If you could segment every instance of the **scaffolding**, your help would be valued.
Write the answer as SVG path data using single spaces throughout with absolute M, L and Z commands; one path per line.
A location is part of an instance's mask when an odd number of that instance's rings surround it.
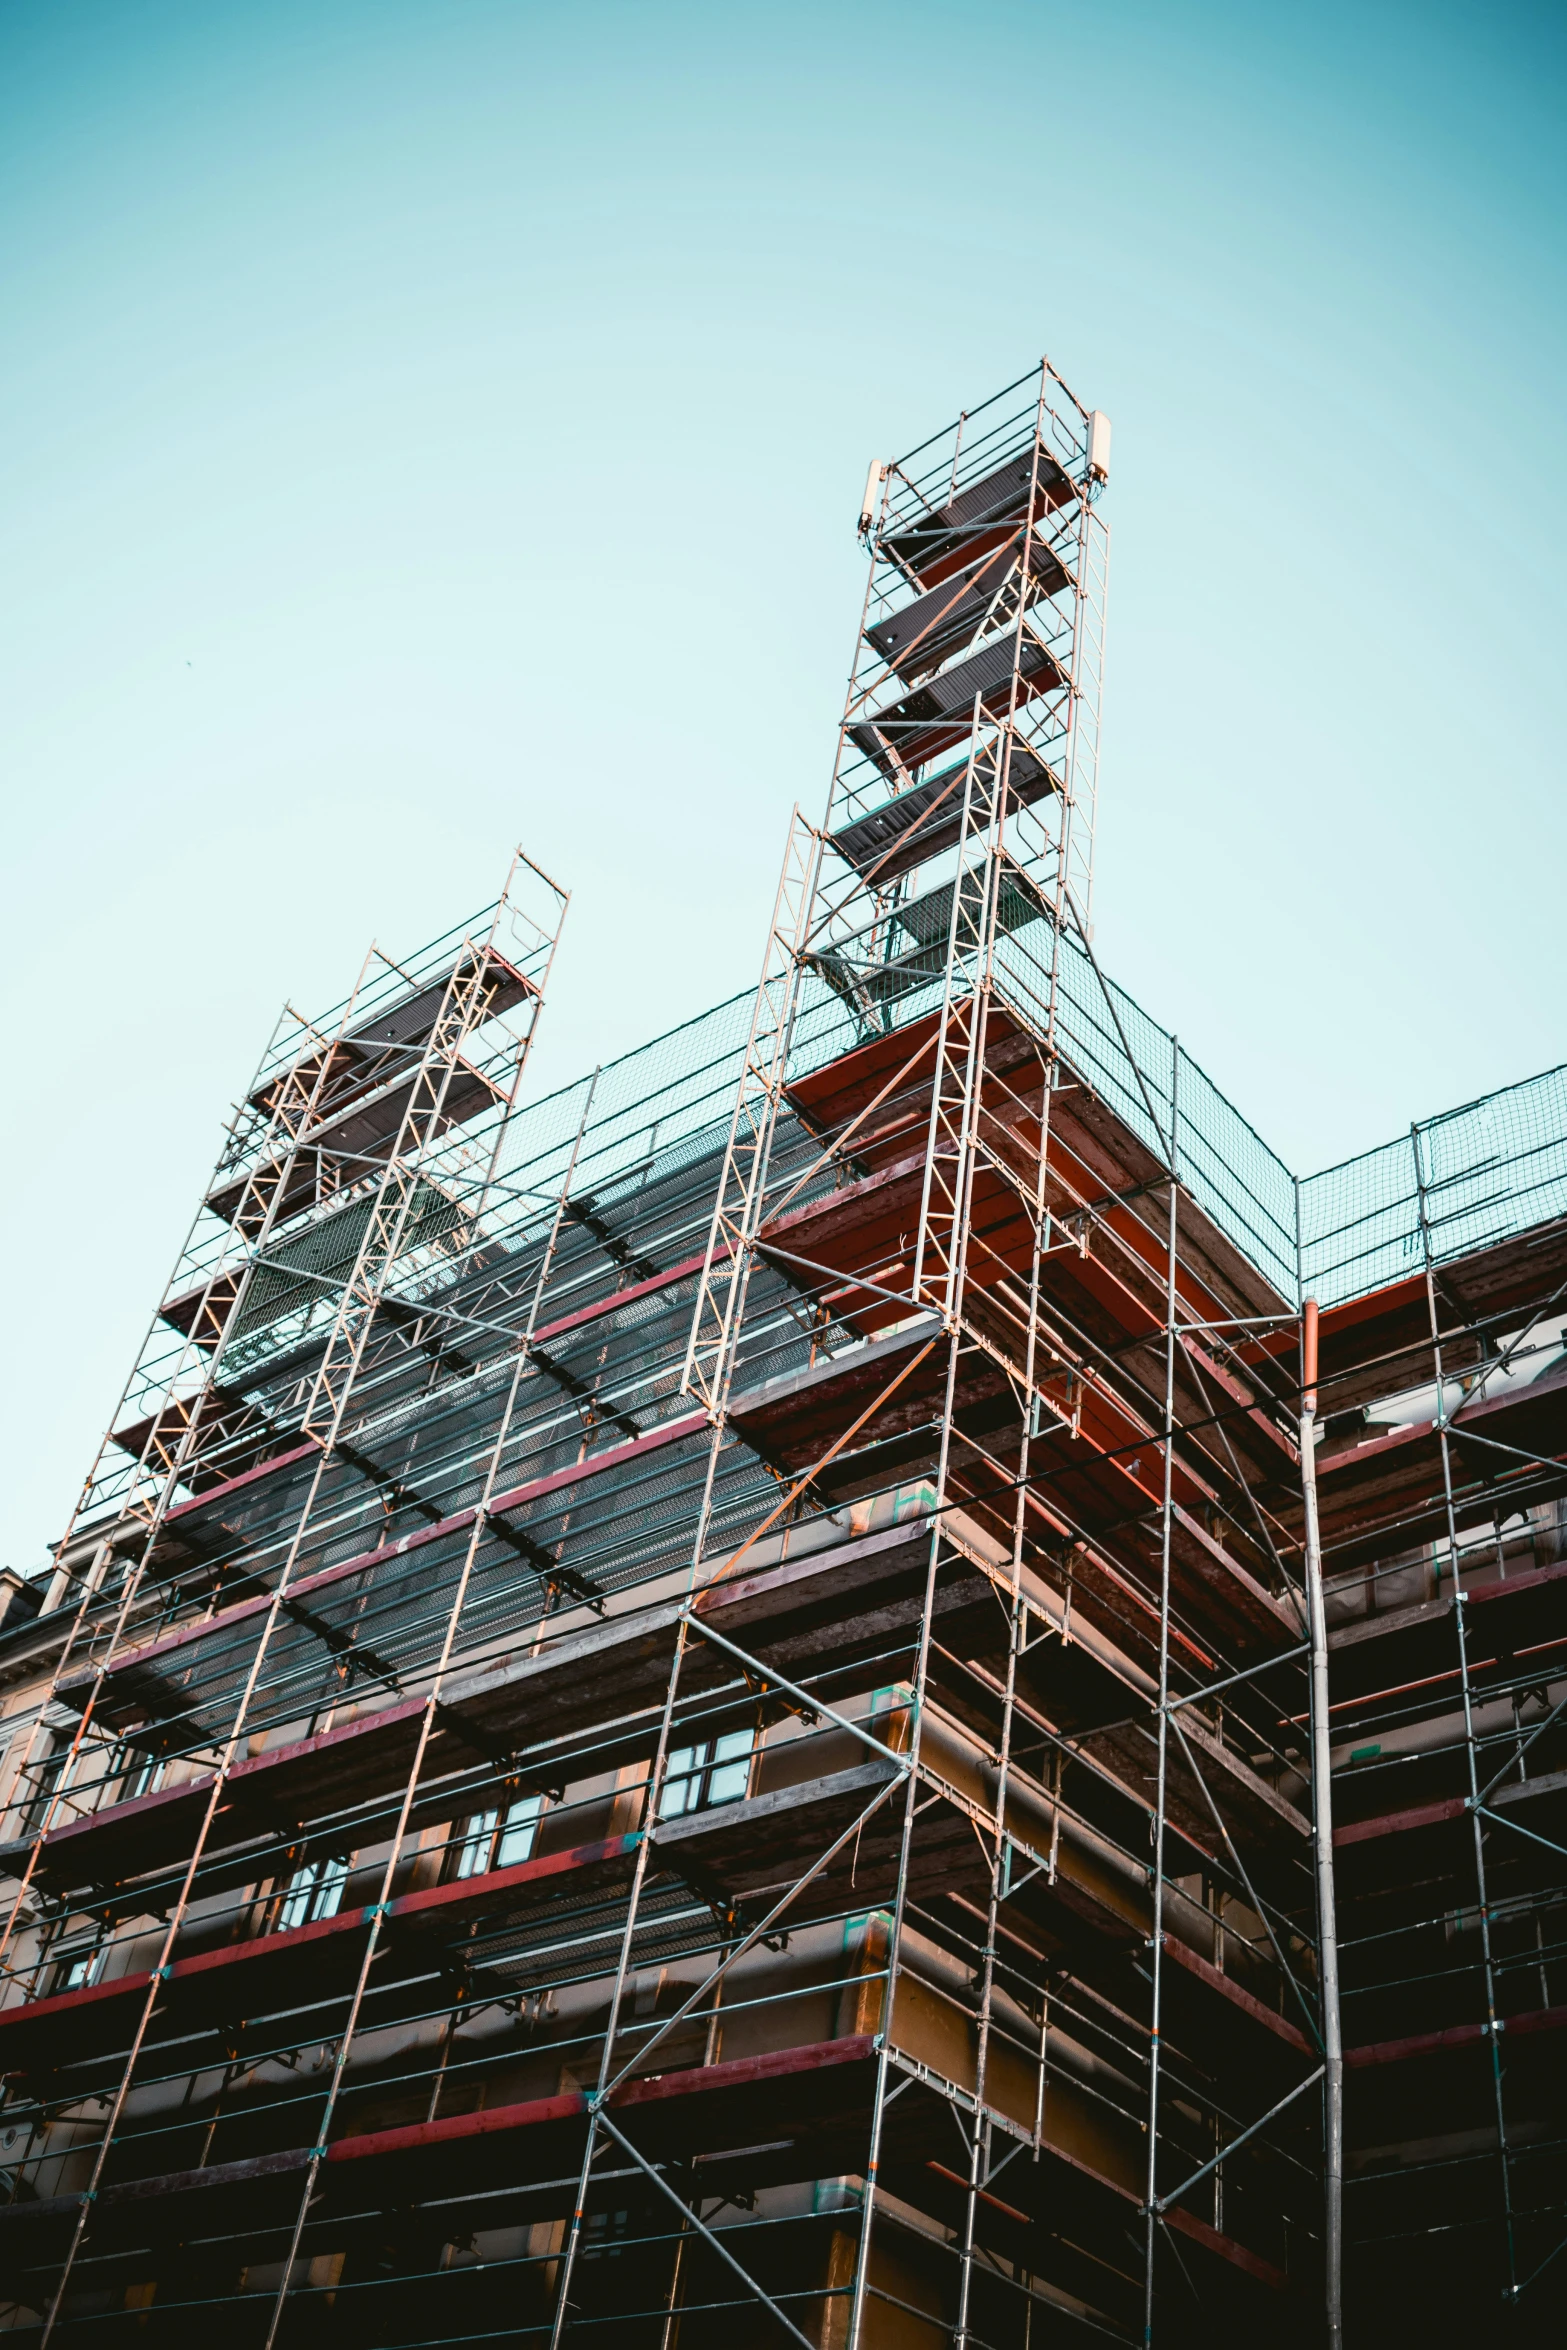
M 861 524 L 869 574 L 825 822 L 793 817 L 759 988 L 539 1102 L 519 1096 L 566 898 L 522 858 L 497 905 L 408 960 L 372 953 L 347 1001 L 319 1021 L 287 1014 L 242 1102 L 165 1301 L 64 1541 L 46 1611 L 0 1644 L 18 1686 L 0 2033 L 0 2284 L 14 2329 L 54 2338 L 285 2341 L 911 2345 L 1338 2337 L 1394 2326 L 1545 2328 L 1567 2218 L 1559 2129 L 1561 1843 L 1566 1365 L 1549 1319 L 1567 1292 L 1567 1089 L 1559 1072 L 1298 1182 L 1183 1050 L 1099 969 L 1090 910 L 1107 571 L 1108 426 L 1046 364 L 869 481 Z
M 1341 1302 L 1324 1317 L 1325 1416 L 1319 1469 L 1332 1660 L 1331 1772 L 1346 2044 L 1346 2293 L 1368 2329 L 1412 2307 L 1431 2324 L 1533 2343 L 1559 2335 L 1567 2221 L 1561 1983 L 1567 1868 L 1561 1801 L 1567 1685 L 1558 1662 L 1567 1636 L 1567 1427 L 1567 1072 L 1557 1070 L 1411 1128 L 1405 1138 L 1300 1185 L 1304 1277 Z

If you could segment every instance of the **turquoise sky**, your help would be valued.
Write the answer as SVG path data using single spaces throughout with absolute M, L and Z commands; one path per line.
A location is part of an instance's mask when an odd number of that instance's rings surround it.
M 791 801 L 820 812 L 862 580 L 852 526 L 867 458 L 915 442 L 1047 352 L 1115 425 L 1114 540 L 1096 943 L 1106 964 L 1182 1039 L 1292 1164 L 1311 1168 L 1563 1056 L 1563 16 L 1559 7 L 1191 4 L 578 5 L 9 0 L 0 14 L 0 416 L 4 453 L 0 746 L 6 805 L 8 1468 L 0 1559 L 28 1567 L 62 1525 L 277 1002 L 338 995 L 371 935 L 407 948 L 493 892 L 517 837 L 577 892 L 536 1077 L 545 1086 L 751 981 Z

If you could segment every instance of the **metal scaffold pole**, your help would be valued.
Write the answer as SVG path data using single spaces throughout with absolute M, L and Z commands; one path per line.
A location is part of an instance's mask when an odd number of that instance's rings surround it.
M 1170 1625 L 1175 1443 L 1175 1366 L 1177 1335 L 1179 1084 L 1179 1042 L 1171 1038 L 1165 1275 L 1164 1383 L 1161 1474 L 1158 1660 L 1155 1803 L 1152 1827 L 1152 1930 L 1150 1938 L 1151 1998 L 1150 2002 L 1143 2340 L 1148 2346 L 1154 2341 L 1157 2233 L 1162 2214 L 1159 2198 L 1159 2172 L 1162 2006 L 1164 1982 L 1165 1845 L 1168 1792 L 1170 1705 Z
M 1494 2106 L 1508 2298 L 1517 2296 L 1518 2274 L 1511 2154 L 1505 2096 L 1502 2017 L 1493 1936 L 1493 1914 L 1489 1896 L 1485 1829 L 1466 1613 L 1467 1598 L 1455 1500 L 1450 1410 L 1445 1376 L 1441 1318 L 1438 1302 L 1428 1183 L 1419 1124 L 1410 1125 L 1426 1305 L 1436 1398 L 1435 1422 L 1440 1462 L 1448 1571 L 1452 1582 L 1453 1616 L 1463 1723 L 1463 1745 L 1484 1989 L 1485 2033 Z
M 406 1241 L 409 1217 L 429 1154 L 453 1122 L 448 1104 L 464 1045 L 491 1015 L 498 971 L 510 971 L 500 946 L 503 918 L 516 919 L 509 902 L 509 886 L 477 937 L 465 941 L 434 991 L 435 1007 L 394 1101 L 396 1122 L 380 1171 L 372 1180 L 351 1270 L 335 1287 L 330 1334 L 300 1422 L 315 1460 L 300 1510 L 280 1561 L 231 1722 L 216 1743 L 220 1751 L 177 1889 L 162 1916 L 159 1948 L 126 2059 L 111 2094 L 42 2329 L 45 2350 L 57 2328 L 80 2252 L 90 2232 L 99 2190 L 177 1941 L 186 1923 L 211 1832 L 243 1747 L 250 1711 L 278 1625 L 286 1623 L 303 1551 L 330 1462 L 342 1441 L 349 1398 L 393 1267 Z M 281 1098 L 303 1095 L 297 1116 L 283 1121 L 286 1148 L 276 1149 L 277 1112 L 251 1147 L 258 1163 L 240 1181 L 231 1215 L 241 1231 L 246 1202 L 255 1197 L 257 1239 L 263 1242 L 284 1205 L 336 1064 L 330 1047 L 283 1072 Z M 553 927 L 532 933 L 536 973 L 517 984 L 526 1008 L 521 1035 L 506 1053 L 506 1084 L 496 1092 L 505 1113 L 514 1102 L 565 912 L 566 897 L 552 885 Z M 249 1255 L 213 1352 L 210 1389 L 257 1258 Z M 159 1490 L 152 1527 L 166 1517 L 173 1484 L 190 1469 L 184 1445 Z M 118 1614 L 98 1676 L 114 1668 L 129 1612 L 129 1598 Z M 476 1218 L 496 1162 L 493 1144 L 473 1210 Z M 337 1041 L 346 1036 L 358 989 L 338 1025 Z M 42 1848 L 47 1815 L 36 1838 L 32 1860 Z M 193 1439 L 197 1423 L 192 1413 L 186 1439 Z
M 1302 1308 L 1300 1449 L 1304 1516 L 1304 1570 L 1310 1645 L 1313 1826 L 1317 1892 L 1319 2000 L 1324 2061 L 1324 2231 L 1326 2328 L 1331 2350 L 1339 2350 L 1343 2340 L 1343 2055 L 1333 1843 L 1331 1713 L 1326 1615 L 1318 1514 L 1316 1467 L 1319 1312 L 1315 1299 L 1306 1299 Z
M 216 1368 L 230 1332 L 238 1327 L 271 1231 L 296 1174 L 305 1135 L 328 1083 L 335 1054 L 376 956 L 372 948 L 329 1034 L 284 1014 L 272 1041 L 293 1029 L 295 1041 L 314 1043 L 261 1099 L 264 1131 L 252 1140 L 255 1155 L 234 1211 L 235 1229 L 250 1240 L 237 1277 L 216 1265 L 205 1273 L 174 1359 L 158 1365 L 133 1472 L 111 1525 L 97 1540 L 56 1672 L 57 1681 L 74 1666 L 94 1606 L 122 1550 L 132 1559 L 112 1606 L 110 1627 L 94 1644 L 112 1656 L 137 1608 L 147 1564 L 166 1514 L 209 1431 L 205 1423 L 217 1388 Z M 64 1766 L 46 1789 L 35 1822 L 35 1840 L 0 1938 L 0 1964 L 22 1917 L 41 1840 L 55 1823 L 94 1720 L 90 1701 L 81 1714 Z M 133 1372 L 55 1555 L 64 1561 L 72 1551 L 78 1520 L 93 1508 L 115 1447 L 114 1425 L 133 1400 L 146 1404 Z M 228 1167 L 245 1117 L 238 1111 L 211 1183 L 215 1190 Z M 21 1762 L 21 1776 L 31 1779 L 39 1760 L 43 1715 Z M 194 1228 L 169 1286 L 179 1292 Z M 249 1092 L 253 1105 L 268 1056 L 264 1055 Z M 142 1361 L 157 1343 L 156 1320 Z M 193 1394 L 186 1394 L 193 1372 L 199 1380 Z M 211 1361 L 201 1362 L 205 1336 Z
M 0 1864 L 18 1884 L 0 1988 L 0 2324 L 42 2343 L 179 2345 L 220 2324 L 247 2350 L 307 2342 L 802 2342 L 811 2350 L 1035 2350 L 1043 2342 L 1321 2339 L 1509 2291 L 1528 2325 L 1561 2271 L 1552 2111 L 1567 2043 L 1558 1917 L 1567 1703 L 1557 1652 L 1567 1571 L 1567 1352 L 1553 1321 L 1567 1294 L 1567 1083 L 1414 1142 L 1300 1184 L 1182 1048 L 1100 966 L 1090 920 L 1105 643 L 1107 426 L 1047 362 L 871 477 L 859 516 L 868 572 L 825 813 L 792 820 L 758 984 L 556 1092 L 519 1098 L 564 896 L 521 864 L 551 910 L 515 934 L 509 900 L 399 960 L 374 949 L 345 1005 L 285 1027 L 253 1077 L 58 1566 L 65 1605 L 0 1625 L 0 1737 L 28 1754 Z

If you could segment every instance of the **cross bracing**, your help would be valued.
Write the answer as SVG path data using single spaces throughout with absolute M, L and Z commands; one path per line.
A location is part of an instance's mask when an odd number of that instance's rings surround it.
M 1047 366 L 872 483 L 868 593 L 825 822 L 793 825 L 760 988 L 539 1103 L 519 1093 L 562 907 L 542 875 L 413 959 L 372 958 L 344 1006 L 285 1026 L 255 1075 L 36 1619 L 0 1641 L 17 1695 L 0 2049 L 9 2180 L 0 2231 L 13 2324 L 31 2332 L 284 2338 L 1017 2343 L 1376 2330 L 1419 2306 L 1435 2339 L 1477 2310 L 1531 2339 L 1559 2291 L 1560 1743 L 1562 1132 L 1554 1076 L 1429 1123 L 1386 1152 L 1298 1184 L 1188 1056 L 1099 970 L 1088 924 L 1106 569 L 1102 427 Z

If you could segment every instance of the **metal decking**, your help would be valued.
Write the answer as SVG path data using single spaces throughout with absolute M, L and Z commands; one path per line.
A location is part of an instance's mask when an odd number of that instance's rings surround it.
M 219 2320 L 237 2340 L 679 2345 L 799 2338 L 819 2349 L 1324 2337 L 1324 2066 L 1343 2017 L 1347 2337 L 1551 2339 L 1567 2191 L 1560 2118 L 1567 2051 L 1567 1366 L 1555 1331 L 1567 1261 L 1567 1098 L 1551 1077 L 1299 1186 L 1205 1077 L 1097 968 L 1088 925 L 1106 550 L 1089 414 L 1049 366 L 879 474 L 864 531 L 871 576 L 826 823 L 793 830 L 761 990 L 542 1102 L 516 1105 L 560 927 L 562 893 L 523 864 L 497 907 L 410 959 L 374 956 L 335 1013 L 285 1024 L 251 1082 L 61 1558 L 52 1658 L 16 1750 L 0 2046 L 8 2140 L 0 2267 L 19 2334 L 182 2346 Z M 1329 1710 L 1312 1698 L 1308 1485 L 1320 1512 Z M 1302 1289 L 1321 1299 L 1317 1418 L 1303 1400 Z M 1331 1794 L 1337 1933 L 1325 1938 L 1314 1857 Z

